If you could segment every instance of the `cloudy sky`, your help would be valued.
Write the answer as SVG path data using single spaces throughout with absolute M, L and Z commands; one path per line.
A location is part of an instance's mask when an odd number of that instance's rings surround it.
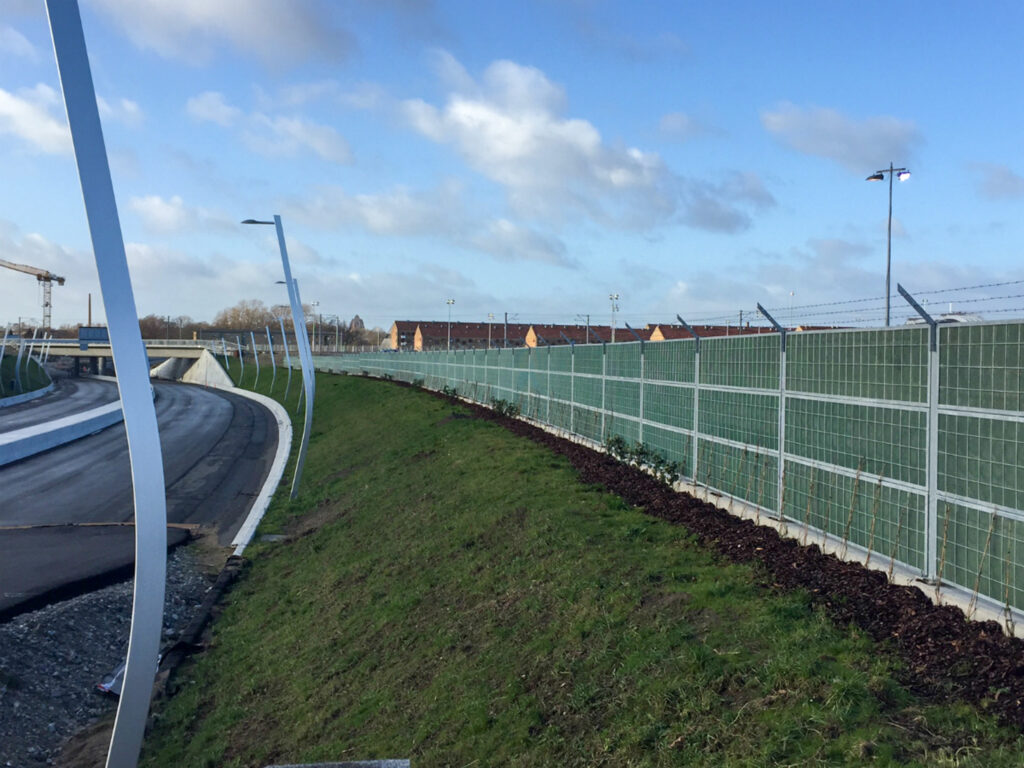
M 455 298 L 453 319 L 478 321 L 508 312 L 522 322 L 571 322 L 582 313 L 607 323 L 610 292 L 620 294 L 621 319 L 634 324 L 671 320 L 677 312 L 694 321 L 748 314 L 758 301 L 794 321 L 882 322 L 888 185 L 865 183 L 866 176 L 892 162 L 911 168 L 912 178 L 894 189 L 893 279 L 940 302 L 1024 292 L 1024 285 L 935 294 L 938 290 L 1023 279 L 1024 193 L 1023 5 L 1016 2 L 601 2 L 597 0 L 522 0 L 514 3 L 413 0 L 82 0 L 83 17 L 139 312 L 207 319 L 243 298 L 281 304 L 280 267 L 272 228 L 241 227 L 240 219 L 282 214 L 304 301 L 317 300 L 321 311 L 386 327 L 396 318 L 446 318 L 445 298 Z M 87 292 L 100 293 L 42 0 L 4 0 L 0 16 L 0 258 L 45 267 L 69 279 L 54 291 L 54 324 L 84 322 Z M 0 323 L 41 316 L 39 290 L 30 277 L 0 270 Z

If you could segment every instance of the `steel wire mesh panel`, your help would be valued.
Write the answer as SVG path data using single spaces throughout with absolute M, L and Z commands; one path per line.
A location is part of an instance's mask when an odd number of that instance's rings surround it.
M 605 433 L 602 439 L 606 440 L 614 435 L 620 437 L 625 440 L 628 445 L 632 446 L 640 441 L 640 424 L 638 420 L 629 419 L 613 413 L 606 414 L 605 425 Z
M 780 382 L 780 338 L 776 333 L 729 337 L 717 337 L 703 340 L 701 345 L 700 376 L 701 385 L 713 385 L 778 390 Z
M 600 412 L 596 410 L 577 406 L 573 406 L 572 416 L 573 424 L 576 433 L 591 440 L 599 442 L 603 442 L 604 438 L 602 427 L 603 420 Z
M 875 560 L 888 559 L 895 553 L 896 560 L 922 572 L 925 564 L 925 493 L 896 488 L 860 477 L 837 473 L 820 466 L 810 466 L 794 461 L 787 461 L 784 478 L 785 486 L 784 514 L 798 526 L 809 525 L 812 530 L 808 537 L 808 542 L 814 542 L 814 531 L 824 531 L 838 539 L 871 551 Z
M 928 327 L 912 327 L 881 330 L 792 333 L 787 337 L 786 390 L 840 396 L 925 403 L 927 399 L 928 375 Z
M 939 401 L 941 405 L 1021 412 L 1024 408 L 1024 324 L 1009 323 L 990 325 L 944 326 L 940 327 L 940 378 Z
M 643 345 L 639 342 L 609 344 L 606 349 L 607 366 L 606 375 L 613 377 L 639 379 L 641 371 L 641 351 Z
M 649 383 L 644 383 L 644 417 L 646 424 L 660 424 L 685 429 L 692 429 L 694 396 L 692 386 L 679 386 Z M 647 428 L 645 424 L 645 437 Z
M 685 475 L 689 470 L 691 464 L 692 444 L 692 436 L 652 425 L 648 423 L 644 425 L 643 443 L 668 461 L 680 464 L 680 472 Z
M 788 397 L 786 404 L 786 452 L 814 460 L 922 486 L 926 485 L 927 453 L 927 413 L 923 410 L 879 407 L 799 397 Z
M 943 502 L 938 506 L 940 549 L 945 538 L 945 556 L 942 560 L 942 580 L 956 584 L 973 593 L 976 587 L 978 593 L 999 604 L 1024 609 L 1024 523 L 1014 519 L 954 503 Z
M 608 378 L 605 383 L 605 408 L 614 414 L 633 417 L 638 419 L 640 415 L 640 380 L 626 381 Z
M 690 383 L 694 381 L 695 359 L 695 342 L 691 340 L 667 340 L 669 341 L 650 342 L 645 345 L 645 353 L 644 374 L 645 380 Z
M 778 449 L 778 395 L 702 389 L 700 393 L 700 412 L 699 427 L 701 435 L 711 435 L 765 449 Z
M 938 443 L 938 487 L 941 491 L 1016 510 L 1024 510 L 1024 422 L 967 415 L 940 413 Z
M 696 482 L 711 487 L 730 497 L 742 499 L 768 510 L 776 508 L 778 480 L 777 473 L 778 459 L 777 454 L 770 454 L 701 438 L 698 441 L 698 469 Z
M 603 371 L 603 349 L 604 345 L 577 345 L 575 348 L 575 373 L 580 374 L 602 375 Z

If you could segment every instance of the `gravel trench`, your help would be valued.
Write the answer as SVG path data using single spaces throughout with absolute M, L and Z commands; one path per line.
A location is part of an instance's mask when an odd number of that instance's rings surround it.
M 98 692 L 95 686 L 124 660 L 130 628 L 133 581 L 128 581 L 14 617 L 0 626 L 0 767 L 23 768 L 55 764 L 63 741 L 101 716 L 116 711 L 117 699 Z M 169 555 L 163 633 L 165 643 L 174 640 L 192 618 L 213 580 L 201 571 L 189 548 L 179 547 Z

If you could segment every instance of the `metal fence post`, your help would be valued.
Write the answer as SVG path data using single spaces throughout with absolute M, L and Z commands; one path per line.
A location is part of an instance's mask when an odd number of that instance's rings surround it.
M 551 349 L 550 345 L 546 349 L 547 355 L 546 400 L 546 415 L 545 420 L 548 425 L 551 426 L 550 412 L 551 404 L 551 371 L 550 367 Z
M 601 391 L 602 395 L 601 406 L 601 422 L 600 439 L 602 443 L 606 440 L 606 388 L 607 366 L 607 352 L 606 343 L 602 341 L 602 368 Z
M 570 366 L 570 433 L 575 434 L 574 415 L 575 417 L 575 397 L 574 393 L 575 387 L 575 346 L 571 343 Z
M 700 382 L 701 338 L 687 322 L 677 313 L 677 318 L 681 324 L 691 335 L 694 339 L 694 373 L 693 410 L 691 454 L 692 479 L 695 484 L 697 480 L 698 462 L 699 395 Z
M 933 582 L 941 578 L 941 574 L 937 574 L 937 480 L 938 454 L 938 401 L 939 379 L 938 324 L 904 288 L 901 284 L 897 284 L 897 289 L 900 294 L 929 326 L 929 337 L 927 403 L 928 408 L 927 439 L 925 541 L 926 547 L 924 562 L 924 574 L 926 581 Z
M 645 365 L 645 350 L 644 341 L 640 340 L 640 370 L 639 393 L 639 416 L 640 418 L 638 432 L 638 441 L 643 445 L 644 427 L 644 399 Z
M 758 303 L 757 309 L 773 326 L 780 335 L 780 358 L 777 435 L 778 446 L 776 507 L 780 521 L 783 517 L 785 458 L 785 422 L 786 372 L 786 350 L 787 330 L 782 326 Z

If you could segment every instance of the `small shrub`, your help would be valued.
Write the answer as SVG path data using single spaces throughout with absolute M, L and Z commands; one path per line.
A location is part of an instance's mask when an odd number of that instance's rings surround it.
M 648 469 L 657 479 L 670 485 L 674 483 L 680 474 L 682 469 L 680 463 L 670 461 L 658 451 L 638 441 L 629 447 L 624 438 L 619 435 L 612 435 L 606 439 L 605 446 L 607 452 L 614 458 L 625 463 Z
M 491 407 L 500 415 L 512 418 L 520 416 L 520 408 L 516 403 L 507 401 L 499 398 L 491 398 Z

